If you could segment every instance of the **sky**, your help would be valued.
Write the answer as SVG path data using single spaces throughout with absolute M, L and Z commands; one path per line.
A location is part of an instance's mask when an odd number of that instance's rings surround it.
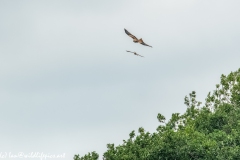
M 58 158 L 69 160 L 76 154 L 83 155 L 94 150 L 101 155 L 107 150 L 106 145 L 110 143 L 121 144 L 123 139 L 128 139 L 130 132 L 141 127 L 150 132 L 154 132 L 158 126 L 157 114 L 161 113 L 169 119 L 172 113 L 183 113 L 186 109 L 184 102 L 184 97 L 194 90 L 197 94 L 197 99 L 203 102 L 209 92 L 214 90 L 216 84 L 220 82 L 220 76 L 237 70 L 240 66 L 240 20 L 240 1 L 236 0 L 210 0 L 206 1 L 198 0 L 123 0 L 119 1 L 101 0 L 34 0 L 11 1 L 5 0 L 0 0 L 0 9 L 0 122 L 1 132 L 0 157 L 6 153 L 16 155 L 20 152 L 26 154 L 37 152 L 52 155 L 65 154 L 65 158 Z M 124 33 L 124 28 L 153 47 L 147 47 L 140 44 L 133 43 L 131 38 Z M 139 57 L 125 51 L 135 51 L 144 57 Z

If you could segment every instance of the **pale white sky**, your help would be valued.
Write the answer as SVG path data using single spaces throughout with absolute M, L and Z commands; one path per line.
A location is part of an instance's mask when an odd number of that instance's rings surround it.
M 50 0 L 32 1 L 28 0 L 16 1 L 0 0 L 0 110 L 1 141 L 0 152 L 24 153 L 35 152 L 41 152 L 52 154 L 59 154 L 66 153 L 66 160 L 71 159 L 76 154 L 84 155 L 88 152 L 95 151 L 101 154 L 106 150 L 106 143 L 121 144 L 123 139 L 127 139 L 130 131 L 143 127 L 152 133 L 158 127 L 157 114 L 161 113 L 168 118 L 175 112 L 183 113 L 186 109 L 183 98 L 194 89 L 197 93 L 197 97 L 203 102 L 208 92 L 213 90 L 218 82 L 222 73 L 226 74 L 239 68 L 240 60 L 240 20 L 240 1 L 236 0 L 222 1 L 180 0 L 134 0 L 130 1 L 90 0 Z M 124 28 L 153 47 L 153 48 L 134 43 L 124 32 Z M 135 51 L 145 57 L 138 57 L 126 52 L 126 50 Z

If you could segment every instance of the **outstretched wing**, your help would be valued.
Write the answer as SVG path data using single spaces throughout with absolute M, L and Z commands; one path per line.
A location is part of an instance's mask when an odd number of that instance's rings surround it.
M 125 50 L 128 52 L 135 53 L 130 51 L 129 51 Z
M 126 34 L 132 38 L 138 40 L 137 38 L 125 29 L 124 29 Z
M 143 57 L 145 56 L 142 56 L 136 53 L 137 56 Z
M 140 40 L 138 42 L 143 45 L 151 47 L 153 47 L 149 45 L 145 43 L 144 43 L 142 39 L 138 39 Z

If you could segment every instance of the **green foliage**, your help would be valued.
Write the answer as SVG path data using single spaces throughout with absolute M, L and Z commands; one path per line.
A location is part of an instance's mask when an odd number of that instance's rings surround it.
M 107 144 L 107 150 L 103 156 L 105 160 L 186 160 L 190 159 L 207 160 L 217 159 L 224 160 L 226 159 L 231 160 L 236 160 L 240 159 L 240 82 L 240 69 L 235 72 L 231 72 L 228 76 L 222 75 L 220 83 L 216 85 L 216 88 L 213 92 L 208 94 L 204 105 L 202 107 L 200 102 L 196 100 L 196 92 L 194 91 L 184 98 L 187 108 L 186 112 L 182 115 L 178 113 L 173 113 L 171 119 L 167 122 L 165 122 L 165 117 L 160 113 L 156 116 L 160 124 L 157 128 L 157 131 L 153 133 L 146 132 L 143 128 L 139 128 L 137 135 L 133 130 L 129 135 L 129 140 L 123 140 L 123 144 L 116 146 L 113 144 Z M 87 157 L 92 157 L 92 155 L 88 153 Z M 84 159 L 74 159 L 77 160 L 86 160 Z
M 82 157 L 79 156 L 81 155 L 75 155 L 73 159 L 76 160 L 98 160 L 99 156 L 96 152 L 93 152 L 89 153 L 85 155 Z

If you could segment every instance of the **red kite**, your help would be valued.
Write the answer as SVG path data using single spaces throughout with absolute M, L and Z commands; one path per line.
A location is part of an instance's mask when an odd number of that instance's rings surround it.
M 143 42 L 142 38 L 138 39 L 133 35 L 125 29 L 124 29 L 126 34 L 132 38 L 133 38 L 133 42 L 135 43 L 139 43 L 146 46 L 153 47 Z
M 128 51 L 126 52 L 130 52 L 137 56 L 144 57 L 140 55 L 135 52 Z

